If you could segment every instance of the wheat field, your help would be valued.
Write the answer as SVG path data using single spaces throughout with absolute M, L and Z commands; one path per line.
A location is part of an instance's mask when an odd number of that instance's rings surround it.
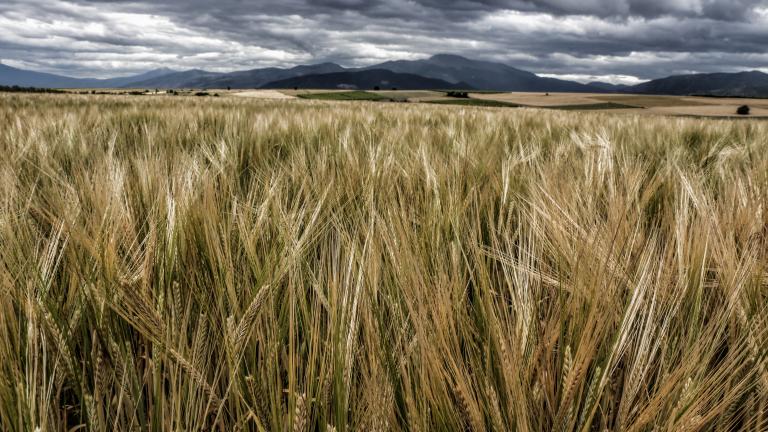
M 254 100 L 246 98 L 149 98 L 122 96 L 1 95 L 0 106 L 0 428 L 4 431 L 605 431 L 768 431 L 768 123 L 663 118 L 514 109 L 491 109 L 394 104 Z

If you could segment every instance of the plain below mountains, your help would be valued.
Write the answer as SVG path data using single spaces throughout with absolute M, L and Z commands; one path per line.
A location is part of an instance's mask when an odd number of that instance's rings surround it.
M 421 60 L 405 60 L 391 61 L 364 68 L 345 68 L 332 62 L 288 68 L 265 68 L 225 73 L 211 72 L 199 69 L 183 71 L 160 69 L 133 76 L 108 79 L 76 78 L 24 70 L 0 64 L 0 85 L 8 86 L 58 88 L 220 89 L 302 88 L 335 89 L 389 89 L 394 88 L 406 90 L 431 89 L 457 89 L 491 91 L 609 93 L 624 93 L 750 97 L 768 97 L 768 74 L 757 71 L 733 73 L 697 74 L 667 77 L 632 86 L 595 82 L 584 84 L 572 81 L 543 77 L 502 63 L 474 60 L 455 55 L 442 54 Z

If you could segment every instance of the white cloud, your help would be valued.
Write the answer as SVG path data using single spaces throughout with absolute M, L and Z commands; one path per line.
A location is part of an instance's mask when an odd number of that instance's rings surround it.
M 435 53 L 453 53 L 471 57 L 505 62 L 516 67 L 550 75 L 601 76 L 623 81 L 692 71 L 739 70 L 765 67 L 768 41 L 768 8 L 765 0 L 525 0 L 463 0 L 457 3 L 439 0 L 263 0 L 248 2 L 237 0 L 0 0 L 0 56 L 6 63 L 49 72 L 82 76 L 109 77 L 165 66 L 180 69 L 196 68 L 223 71 L 335 61 L 347 66 L 362 66 L 386 60 L 423 58 Z
M 155 14 L 146 14 L 104 10 L 90 6 L 83 6 L 60 1 L 48 6 L 55 6 L 66 12 L 53 17 L 45 16 L 38 18 L 30 15 L 19 21 L 11 14 L 0 13 L 0 44 L 11 47 L 7 51 L 19 50 L 21 55 L 35 49 L 39 54 L 15 61 L 44 72 L 67 73 L 72 67 L 93 71 L 100 77 L 112 76 L 131 71 L 138 71 L 162 65 L 184 68 L 204 67 L 213 70 L 232 70 L 233 66 L 262 65 L 278 65 L 311 59 L 307 53 L 265 48 L 254 44 L 248 44 L 222 37 L 202 29 L 196 29 L 176 23 L 168 17 Z M 7 59 L 5 63 L 14 64 L 14 59 Z M 82 21 L 81 16 L 89 16 L 88 21 Z
M 598 75 L 576 74 L 540 74 L 540 76 L 587 83 L 596 81 L 614 84 L 635 85 L 646 81 L 633 76 L 627 75 Z

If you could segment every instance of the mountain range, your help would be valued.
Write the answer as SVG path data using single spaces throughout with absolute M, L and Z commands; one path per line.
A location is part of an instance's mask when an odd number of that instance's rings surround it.
M 158 69 L 137 75 L 107 79 L 75 78 L 20 69 L 14 68 L 0 63 L 0 85 L 10 86 L 15 85 L 22 87 L 53 88 L 115 88 L 128 87 L 134 82 L 147 80 L 166 75 L 176 71 L 166 68 Z
M 757 71 L 732 73 L 695 74 L 674 76 L 653 80 L 632 86 L 599 82 L 583 83 L 545 77 L 501 63 L 468 59 L 457 55 L 439 54 L 423 60 L 396 60 L 362 68 L 346 68 L 333 63 L 324 63 L 286 68 L 264 68 L 226 73 L 212 72 L 197 69 L 181 71 L 166 68 L 153 70 L 139 75 L 107 79 L 75 78 L 14 68 L 0 63 L 0 85 L 8 86 L 58 88 L 157 88 L 161 89 L 182 88 L 206 89 L 223 88 L 245 89 L 264 88 L 372 89 L 378 87 L 384 89 L 396 88 L 406 90 L 429 89 L 456 89 L 494 91 L 623 93 L 749 97 L 768 97 L 768 74 Z
M 736 97 L 768 97 L 768 74 L 757 71 L 734 73 L 721 73 L 678 75 L 651 81 L 637 85 L 630 89 L 634 93 L 680 95 L 700 95 L 725 97 L 729 96 Z
M 439 54 L 428 59 L 411 61 L 406 60 L 392 61 L 370 67 L 366 69 L 384 69 L 400 73 L 410 73 L 427 77 L 441 79 L 453 83 L 464 82 L 469 85 L 470 89 L 496 91 L 566 92 L 593 92 L 597 89 L 576 82 L 540 77 L 530 72 L 514 68 L 504 64 L 484 61 L 472 60 L 457 55 Z

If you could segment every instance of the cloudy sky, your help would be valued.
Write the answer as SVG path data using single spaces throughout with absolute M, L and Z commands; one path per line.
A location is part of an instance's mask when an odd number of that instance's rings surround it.
M 585 81 L 597 78 L 618 82 L 632 82 L 680 73 L 760 69 L 768 72 L 768 0 L 275 0 L 1 0 L 0 5 L 0 61 L 8 65 L 80 77 L 109 77 L 130 74 L 160 67 L 222 71 L 334 61 L 345 66 L 364 66 L 387 60 L 424 58 L 437 53 L 452 53 L 480 59 L 499 61 L 541 74 Z

